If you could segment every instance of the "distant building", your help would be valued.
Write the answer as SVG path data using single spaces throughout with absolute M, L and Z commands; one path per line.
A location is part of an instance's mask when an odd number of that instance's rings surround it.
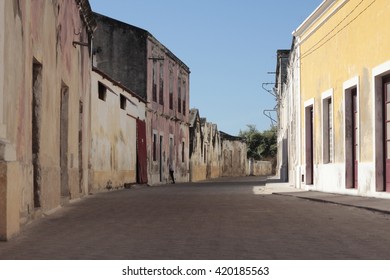
M 88 130 L 89 100 L 91 81 L 91 44 L 92 34 L 96 26 L 88 0 L 51 1 L 37 0 L 35 1 L 0 1 L 0 239 L 8 239 L 20 230 L 20 226 L 56 208 L 70 200 L 78 198 L 88 193 L 88 157 L 89 137 Z
M 221 148 L 222 150 L 221 136 L 216 124 L 208 122 L 206 119 L 203 119 L 202 126 L 202 131 L 204 140 L 203 143 L 204 147 L 203 148 L 204 161 L 206 165 L 206 179 L 210 179 L 217 178 L 221 176 L 220 167 L 221 169 Z
M 189 132 L 190 142 L 189 146 L 190 168 L 190 172 L 189 181 L 194 182 L 200 181 L 206 179 L 206 166 L 204 162 L 204 156 L 203 152 L 204 142 L 204 136 L 203 136 L 201 120 L 198 109 L 190 109 L 189 124 L 190 122 Z
M 247 146 L 245 141 L 243 138 L 230 135 L 221 131 L 220 130 L 221 143 L 222 147 L 221 151 L 222 155 L 221 170 L 221 177 L 232 177 L 247 176 Z
M 191 109 L 190 114 L 190 181 L 194 182 L 209 179 L 220 177 L 221 151 L 221 141 L 219 132 L 216 124 L 210 123 L 204 118 L 200 118 L 199 111 L 198 109 Z
M 289 136 L 289 124 L 290 118 L 289 111 L 290 113 L 289 100 L 289 93 L 287 92 L 288 72 L 290 50 L 278 50 L 277 53 L 276 79 L 275 82 L 275 92 L 277 99 L 278 103 L 277 110 L 278 121 L 277 126 L 278 131 L 277 136 L 277 161 L 276 172 L 280 179 L 284 182 L 288 181 L 288 170 L 289 148 L 288 144 Z
M 95 14 L 98 26 L 94 41 L 94 64 L 99 70 L 108 75 L 147 101 L 147 134 L 148 183 L 153 185 L 169 182 L 168 166 L 170 163 L 174 166 L 176 182 L 184 182 L 189 180 L 189 80 L 190 70 L 185 64 L 147 31 L 102 15 Z

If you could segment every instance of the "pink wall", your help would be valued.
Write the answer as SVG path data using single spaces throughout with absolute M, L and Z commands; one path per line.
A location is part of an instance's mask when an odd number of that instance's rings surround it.
M 177 181 L 188 181 L 189 176 L 188 172 L 189 166 L 189 127 L 188 123 L 189 113 L 189 71 L 185 67 L 180 65 L 182 62 L 172 57 L 167 49 L 156 41 L 153 37 L 148 40 L 148 58 L 153 58 L 148 60 L 147 83 L 147 99 L 148 103 L 147 118 L 147 130 L 148 152 L 149 184 L 160 184 L 160 171 L 161 173 L 161 183 L 166 183 L 168 179 L 168 165 L 170 150 L 170 139 L 173 135 L 173 159 L 175 170 L 175 176 Z M 157 102 L 153 100 L 153 94 L 152 90 L 153 80 L 153 67 L 155 70 L 155 79 L 157 87 Z M 153 161 L 153 134 L 157 134 L 157 154 L 156 161 Z M 173 109 L 170 109 L 170 74 L 173 78 Z M 181 81 L 181 112 L 179 112 L 178 88 L 179 76 Z M 160 104 L 160 76 L 163 80 L 163 105 Z M 161 135 L 163 140 L 162 149 L 160 152 L 160 139 Z M 182 156 L 183 146 L 184 141 L 184 162 Z M 185 112 L 183 112 L 183 102 L 185 99 Z M 156 66 L 152 67 L 155 62 Z M 161 76 L 161 68 L 163 73 Z

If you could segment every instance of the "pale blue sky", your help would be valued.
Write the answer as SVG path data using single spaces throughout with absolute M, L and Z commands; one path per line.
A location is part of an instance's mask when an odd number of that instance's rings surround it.
M 275 105 L 275 99 L 261 88 L 261 83 L 276 81 L 274 75 L 267 72 L 276 72 L 276 49 L 290 49 L 292 41 L 292 32 L 323 2 L 321 0 L 180 0 L 89 0 L 94 11 L 147 30 L 186 64 L 191 69 L 190 82 L 190 108 L 199 108 L 201 116 L 218 125 L 218 129 L 235 136 L 249 124 L 254 124 L 261 131 L 270 128 L 270 120 L 263 115 L 263 109 L 272 109 Z

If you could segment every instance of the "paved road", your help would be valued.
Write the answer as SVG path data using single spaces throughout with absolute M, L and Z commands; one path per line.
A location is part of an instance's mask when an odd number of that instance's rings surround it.
M 94 195 L 67 206 L 53 214 L 42 219 L 25 228 L 21 235 L 9 241 L 0 243 L 0 259 L 390 259 L 390 215 L 372 212 L 367 210 L 325 203 L 315 202 L 292 197 L 265 194 L 260 191 L 266 179 L 248 178 L 193 184 L 179 184 L 166 186 L 137 188 Z

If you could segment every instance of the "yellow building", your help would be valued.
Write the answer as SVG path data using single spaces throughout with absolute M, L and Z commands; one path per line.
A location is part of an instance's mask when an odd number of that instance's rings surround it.
M 299 59 L 297 63 L 300 70 L 300 115 L 298 132 L 300 136 L 301 157 L 299 165 L 301 177 L 298 187 L 329 192 L 390 198 L 390 134 L 390 28 L 390 0 L 325 0 L 293 34 L 297 48 Z

